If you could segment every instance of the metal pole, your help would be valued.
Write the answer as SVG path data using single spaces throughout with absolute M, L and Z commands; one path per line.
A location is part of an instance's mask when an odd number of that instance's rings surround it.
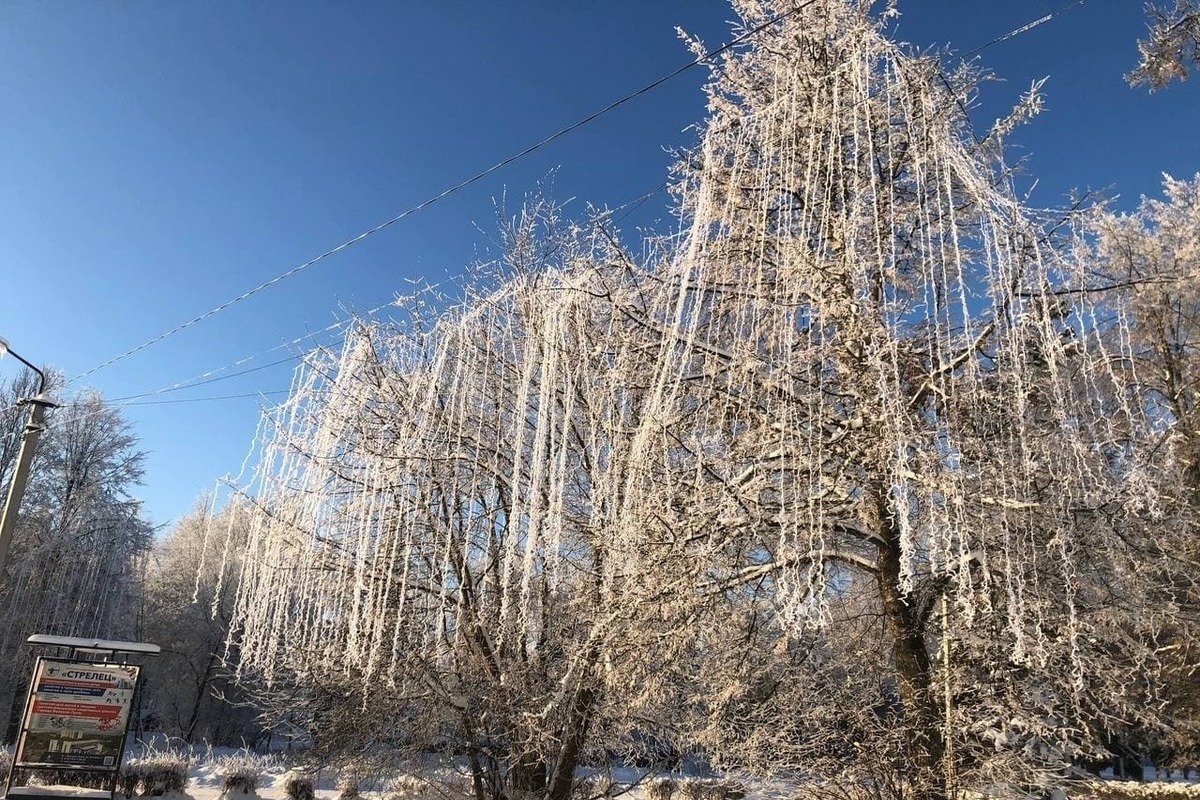
M 0 358 L 9 353 L 39 376 L 38 396 L 19 401 L 18 405 L 30 404 L 30 416 L 23 435 L 16 467 L 11 480 L 5 505 L 0 514 L 0 580 L 2 580 L 8 552 L 38 439 L 45 426 L 43 421 L 46 408 L 57 407 L 45 397 L 47 378 L 45 372 L 10 348 L 6 339 L 0 338 Z
M 46 408 L 56 406 L 41 394 L 20 402 L 30 406 L 29 420 L 25 427 L 17 462 L 10 484 L 6 502 L 0 518 L 0 579 L 2 579 L 3 571 L 34 454 L 38 440 L 45 427 L 43 419 Z

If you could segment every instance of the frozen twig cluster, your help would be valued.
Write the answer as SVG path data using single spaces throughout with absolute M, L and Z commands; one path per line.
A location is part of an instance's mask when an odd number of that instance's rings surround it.
M 1145 6 L 1150 19 L 1148 35 L 1138 42 L 1140 58 L 1138 66 L 1126 76 L 1132 85 L 1147 84 L 1152 91 L 1164 88 L 1174 79 L 1185 80 L 1200 58 L 1200 5 L 1194 0 L 1174 0 L 1174 4 L 1169 7 L 1151 1 Z

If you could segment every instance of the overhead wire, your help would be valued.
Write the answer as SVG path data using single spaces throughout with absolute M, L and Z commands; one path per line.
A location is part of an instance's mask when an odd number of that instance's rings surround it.
M 419 204 L 405 210 L 382 223 L 269 280 L 238 296 L 70 379 L 68 384 L 127 358 L 248 298 L 402 220 L 576 130 L 630 101 L 655 89 L 686 71 L 708 61 L 757 35 L 767 28 L 813 4 L 818 0 L 807 1 L 771 17 L 720 46 L 701 55 L 661 77 L 572 124 L 549 135 L 523 150 L 496 163 Z M 114 399 L 113 404 L 128 405 L 150 404 L 135 402 L 144 398 L 192 388 L 258 371 L 302 358 L 304 354 L 297 354 L 261 366 L 219 377 L 213 376 L 282 348 L 298 344 L 317 335 L 346 326 L 352 319 L 334 323 L 319 331 L 305 335 L 167 387 Z M 1008 41 L 1057 18 L 1085 4 L 1088 0 L 1075 0 L 1069 4 L 987 41 L 963 53 L 961 58 L 969 58 L 994 45 Z M 632 210 L 618 219 L 622 219 L 668 185 L 664 181 L 649 192 L 607 213 L 632 205 Z M 394 304 L 392 300 L 365 313 L 369 317 Z M 227 399 L 234 396 L 223 396 L 215 399 Z M 271 395 L 283 390 L 271 390 Z
M 960 57 L 965 59 L 971 57 L 996 44 L 1012 39 L 1061 16 L 1084 4 L 1089 0 L 1074 0 L 1074 1 L 1050 13 L 1031 21 L 965 52 Z
M 168 388 L 115 398 L 109 401 L 113 404 L 131 405 L 144 398 L 161 395 L 171 392 L 194 388 L 242 376 L 283 364 L 296 361 L 303 357 L 303 353 L 298 353 L 265 364 L 231 373 Z
M 471 185 L 643 95 L 648 93 L 693 68 L 708 61 L 755 36 L 768 27 L 812 5 L 818 0 L 806 0 L 792 8 L 775 15 L 719 47 L 698 56 L 684 65 L 573 123 L 550 134 L 522 150 L 499 161 L 450 187 L 304 262 L 269 279 L 246 291 L 71 378 L 67 383 L 72 383 L 132 356 L 241 302 L 293 276 L 427 208 L 441 200 Z
M 124 406 L 158 405 L 165 404 L 178 404 L 200 402 L 218 401 L 249 398 L 259 398 L 271 395 L 285 394 L 290 390 L 284 389 L 279 389 L 227 395 L 192 398 L 179 398 L 156 400 L 141 400 L 125 402 Z
M 251 362 L 263 356 L 291 346 L 299 345 L 307 341 L 314 340 L 318 336 L 345 326 L 353 320 L 339 320 L 317 331 L 308 333 L 290 340 L 199 374 L 166 387 L 113 399 L 112 403 L 126 401 L 184 390 L 247 374 L 288 362 L 298 360 L 304 355 L 298 353 L 260 366 L 224 375 L 225 371 Z M 387 308 L 396 305 L 394 300 L 371 309 L 354 318 L 370 317 Z
M 399 300 L 392 300 L 347 319 L 337 321 L 315 332 L 310 332 L 262 351 L 249 355 L 168 386 L 140 393 L 113 398 L 109 402 L 113 405 L 141 405 L 152 404 L 147 402 L 138 402 L 145 398 L 191 389 L 228 379 L 239 377 L 286 363 L 298 361 L 306 354 L 298 353 L 255 367 L 222 375 L 226 370 L 249 363 L 260 357 L 284 348 L 315 340 L 320 335 L 343 328 L 364 318 L 369 318 L 388 308 L 397 306 Z M 652 189 L 633 199 L 605 211 L 599 215 L 598 219 L 611 216 L 624 209 L 624 213 L 614 218 L 613 223 L 619 223 L 643 205 L 652 197 L 666 188 L 669 182 L 665 180 Z M 426 284 L 417 291 L 400 299 L 409 299 L 425 293 L 434 291 L 460 276 L 450 276 L 436 283 Z M 272 390 L 264 394 L 278 394 L 285 390 Z M 215 399 L 227 399 L 234 396 L 223 396 Z
M 453 275 L 435 283 L 424 284 L 417 291 L 354 315 L 347 319 L 337 321 L 317 331 L 311 332 L 234 361 L 165 387 L 111 399 L 104 407 L 85 414 L 69 417 L 75 422 L 102 414 L 114 407 L 214 401 L 282 394 L 288 393 L 286 389 L 269 390 L 240 394 L 200 398 L 154 401 L 144 399 L 178 391 L 182 391 L 249 374 L 286 363 L 301 360 L 307 353 L 298 353 L 255 367 L 227 374 L 220 374 L 227 370 L 245 364 L 277 350 L 315 340 L 322 334 L 342 328 L 357 321 L 374 316 L 385 309 L 396 306 L 403 300 L 415 298 L 421 294 L 435 291 L 449 282 L 459 279 L 463 275 Z M 669 185 L 669 181 L 663 181 L 647 192 L 597 215 L 597 222 L 620 211 L 626 212 L 614 218 L 614 224 L 622 221 Z M 48 428 L 56 425 L 56 419 L 52 418 L 46 422 Z M 72 407 L 75 403 L 65 403 L 62 407 Z

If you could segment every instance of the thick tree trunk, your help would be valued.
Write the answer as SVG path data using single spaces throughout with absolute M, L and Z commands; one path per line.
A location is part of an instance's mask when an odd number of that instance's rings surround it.
M 578 766 L 590 725 L 593 709 L 599 694 L 594 688 L 589 687 L 580 689 L 577 693 L 564 730 L 559 757 L 551 779 L 546 800 L 570 800 L 573 792 L 575 771 Z
M 907 777 L 913 796 L 925 800 L 945 800 L 950 796 L 944 762 L 946 748 L 937 699 L 933 686 L 932 662 L 925 640 L 925 625 L 919 610 L 901 591 L 901 559 L 900 534 L 893 522 L 884 502 L 879 501 L 881 539 L 877 544 L 879 569 L 877 579 L 883 610 L 893 642 L 892 648 L 897 685 L 904 713 L 909 773 Z
M 575 773 L 585 746 L 595 706 L 601 693 L 595 686 L 585 685 L 578 688 L 562 722 L 556 758 L 552 764 L 539 755 L 510 749 L 508 769 L 508 783 L 511 788 L 510 797 L 519 798 L 535 797 L 541 800 L 571 800 L 574 788 Z
M 486 800 L 486 791 L 485 776 L 482 763 L 479 758 L 478 754 L 474 748 L 468 751 L 468 760 L 471 772 L 472 782 L 472 797 L 476 800 Z

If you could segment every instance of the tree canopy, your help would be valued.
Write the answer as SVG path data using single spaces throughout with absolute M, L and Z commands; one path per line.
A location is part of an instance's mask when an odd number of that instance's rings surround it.
M 980 133 L 967 114 L 980 78 L 974 69 L 892 43 L 867 2 L 734 1 L 741 30 L 763 30 L 714 64 L 698 147 L 680 157 L 674 183 L 683 232 L 631 254 L 602 215 L 571 224 L 538 200 L 504 226 L 505 266 L 449 309 L 411 303 L 409 325 L 362 324 L 338 351 L 311 354 L 288 401 L 269 417 L 232 618 L 246 676 L 307 699 L 313 736 L 336 740 L 350 714 L 369 714 L 380 725 L 374 739 L 414 753 L 449 741 L 470 760 L 477 800 L 523 792 L 564 800 L 588 752 L 699 747 L 714 761 L 765 769 L 812 770 L 858 783 L 903 778 L 911 797 L 946 798 L 959 786 L 1022 789 L 1066 779 L 1075 765 L 1110 754 L 1124 735 L 1169 726 L 1156 686 L 1177 608 L 1195 601 L 1187 537 L 1192 521 L 1191 379 L 1171 360 L 1191 346 L 1187 303 L 1167 306 L 1156 292 L 1185 290 L 1196 270 L 1165 256 L 1196 227 L 1170 221 L 1194 203 L 1194 186 L 1169 183 L 1169 200 L 1128 221 L 1095 210 L 1037 213 L 1015 196 L 1003 144 L 1008 131 L 1040 108 L 1036 87 L 1009 118 Z

